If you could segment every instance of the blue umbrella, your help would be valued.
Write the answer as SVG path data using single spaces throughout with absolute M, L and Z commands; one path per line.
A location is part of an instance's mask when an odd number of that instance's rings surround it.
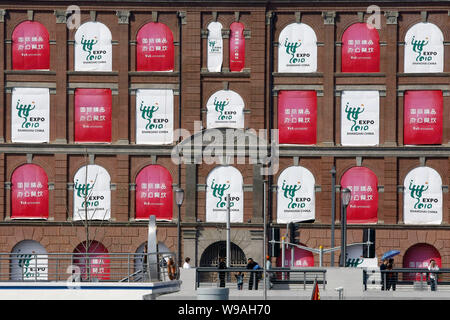
M 391 250 L 389 251 L 384 253 L 382 257 L 381 256 L 381 260 L 383 260 L 391 258 L 401 253 L 399 252 L 401 251 L 395 250 Z

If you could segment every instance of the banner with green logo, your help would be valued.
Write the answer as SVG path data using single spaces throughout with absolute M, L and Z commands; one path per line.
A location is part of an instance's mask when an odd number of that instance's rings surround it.
M 44 281 L 48 280 L 48 257 L 47 252 L 41 244 L 33 240 L 23 240 L 15 245 L 11 253 L 11 262 L 10 266 L 11 270 L 11 280 L 16 281 L 35 281 L 37 280 Z
M 222 28 L 222 24 L 219 22 L 211 22 L 208 26 L 207 51 L 207 67 L 209 72 L 221 72 L 221 69 L 223 61 L 223 49 Z
M 221 128 L 225 127 L 230 128 L 244 128 L 244 102 L 241 96 L 233 90 L 220 90 L 213 94 L 207 101 L 207 128 Z

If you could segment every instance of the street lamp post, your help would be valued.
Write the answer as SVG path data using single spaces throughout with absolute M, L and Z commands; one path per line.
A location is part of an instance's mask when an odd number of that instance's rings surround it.
M 178 207 L 178 211 L 177 230 L 177 255 L 178 265 L 181 266 L 181 206 L 183 202 L 184 198 L 184 190 L 178 187 L 175 190 L 175 200 Z
M 342 224 L 341 231 L 341 252 L 340 267 L 345 267 L 346 252 L 346 248 L 347 236 L 346 234 L 347 230 L 347 221 L 346 217 L 347 213 L 347 207 L 350 201 L 351 197 L 351 193 L 350 189 L 344 187 L 341 191 L 341 226 Z

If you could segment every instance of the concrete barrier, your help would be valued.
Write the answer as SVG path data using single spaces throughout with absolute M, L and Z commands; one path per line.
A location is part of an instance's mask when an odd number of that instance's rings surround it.
M 229 288 L 198 288 L 197 291 L 197 300 L 228 300 L 229 298 Z

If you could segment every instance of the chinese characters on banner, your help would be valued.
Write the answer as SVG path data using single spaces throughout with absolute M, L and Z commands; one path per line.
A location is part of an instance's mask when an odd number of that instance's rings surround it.
M 243 30 L 244 32 L 244 25 L 239 22 L 233 22 L 230 26 L 230 43 L 229 47 L 230 47 L 229 51 L 230 63 L 230 71 L 235 72 L 241 72 L 245 65 L 245 40 Z
M 363 167 L 352 167 L 344 173 L 341 179 L 341 189 L 346 188 L 350 189 L 351 193 L 351 199 L 347 207 L 347 223 L 351 224 L 368 223 L 375 223 L 379 220 L 377 216 L 378 210 L 378 181 L 376 176 L 370 169 Z
M 171 221 L 173 217 L 173 203 L 172 178 L 169 171 L 160 165 L 149 165 L 140 171 L 136 179 L 136 219 L 148 219 L 150 215 L 155 215 L 157 220 L 166 220 Z
M 231 90 L 220 90 L 213 94 L 207 101 L 207 129 L 223 127 L 232 128 L 244 128 L 244 102 L 241 96 L 237 93 Z
M 95 240 L 90 242 L 88 246 L 85 242 L 81 243 L 76 247 L 74 251 L 73 262 L 74 265 L 80 267 L 81 280 L 90 280 L 95 278 L 101 280 L 110 280 L 110 260 L 107 249 L 103 244 Z M 89 254 L 87 258 L 85 254 L 86 252 Z
M 206 182 L 206 222 L 220 222 L 225 223 L 227 220 L 227 197 L 230 193 L 230 222 L 243 222 L 243 195 L 243 179 L 239 170 L 231 166 L 219 166 L 211 171 L 208 176 Z
M 14 30 L 12 36 L 12 66 L 13 70 L 50 70 L 50 58 L 49 35 L 47 30 L 41 23 L 34 21 L 26 21 L 19 24 Z
M 417 243 L 409 248 L 405 253 L 403 260 L 403 268 L 428 268 L 430 260 L 434 259 L 439 268 L 442 268 L 442 261 L 441 256 L 438 250 L 433 246 L 429 244 L 425 243 Z M 425 275 L 421 273 L 405 273 L 403 279 L 411 281 L 426 281 Z
M 296 267 L 314 267 L 314 258 L 313 253 L 303 249 L 296 247 L 294 247 L 294 257 L 293 266 Z M 284 267 L 290 267 L 291 265 L 291 253 L 290 248 L 289 250 L 285 255 L 285 260 Z M 276 265 L 277 263 L 277 267 L 282 267 L 282 258 L 281 253 L 277 258 Z M 301 243 L 300 245 L 305 246 L 305 245 Z
M 15 170 L 12 175 L 11 181 L 12 185 L 11 198 L 11 218 L 30 219 L 47 219 L 49 212 L 48 178 L 44 170 L 40 166 L 33 164 L 24 164 Z
M 50 92 L 48 88 L 13 88 L 12 93 L 11 116 L 11 142 L 42 143 L 49 142 L 50 132 Z
M 87 89 L 79 88 L 75 90 L 75 142 L 96 142 L 111 143 L 111 104 L 112 102 L 111 89 Z
M 404 144 L 409 145 L 432 144 L 442 144 L 443 128 L 443 98 L 442 91 L 438 90 L 432 90 L 430 91 L 406 91 L 404 95 Z
M 414 169 L 409 172 L 405 178 L 404 183 L 404 201 L 403 218 L 405 224 L 442 224 L 442 180 L 438 172 L 432 168 L 423 166 Z
M 207 46 L 207 68 L 209 72 L 221 72 L 222 65 L 223 59 L 223 49 L 222 28 L 222 24 L 219 22 L 212 22 L 207 26 L 208 31 Z
M 136 144 L 143 144 L 160 145 L 173 143 L 173 90 L 169 89 L 138 89 L 136 92 Z
M 316 91 L 280 91 L 278 94 L 278 118 L 279 140 L 279 144 L 316 144 L 317 128 L 317 96 Z
M 341 144 L 344 146 L 374 146 L 379 144 L 379 91 L 343 91 L 341 97 Z
M 380 64 L 380 56 L 379 35 L 377 29 L 371 27 L 366 23 L 355 23 L 346 29 L 342 38 L 342 53 L 341 68 L 342 72 L 379 72 Z
M 306 168 L 299 166 L 291 166 L 283 171 L 278 178 L 277 191 L 277 223 L 282 223 L 297 222 L 315 219 L 315 180 L 313 174 Z
M 151 22 L 143 26 L 139 31 L 137 35 L 137 42 L 136 53 L 137 57 L 136 66 L 136 71 L 173 71 L 174 67 L 174 52 L 173 35 L 170 29 L 165 24 L 157 22 Z

